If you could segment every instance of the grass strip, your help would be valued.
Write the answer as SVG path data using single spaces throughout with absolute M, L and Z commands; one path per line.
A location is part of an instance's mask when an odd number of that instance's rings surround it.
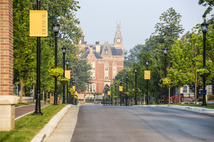
M 42 108 L 43 115 L 32 115 L 33 113 L 30 114 L 20 118 L 15 121 L 15 130 L 7 132 L 8 131 L 4 131 L 0 132 L 0 142 L 27 142 L 31 141 L 36 134 L 40 132 L 40 131 L 50 120 L 53 116 L 57 114 L 60 110 L 66 106 L 66 104 L 60 104 L 58 105 L 50 105 L 46 107 Z
M 31 105 L 36 103 L 18 103 L 14 105 L 16 106 L 14 107 L 16 107 L 27 105 Z

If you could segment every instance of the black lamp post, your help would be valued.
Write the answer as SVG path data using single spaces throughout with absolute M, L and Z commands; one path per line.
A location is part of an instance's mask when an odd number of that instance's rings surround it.
M 74 89 L 74 93 L 76 90 L 75 81 L 74 77 L 72 83 L 73 86 L 71 87 Z M 74 100 L 73 102 L 74 98 L 73 96 L 74 96 L 73 94 L 72 98 L 72 102 L 74 105 Z
M 208 26 L 209 24 L 205 22 L 204 21 L 201 25 L 201 27 L 203 34 L 203 68 L 205 68 L 206 64 L 206 35 L 208 28 Z M 204 75 L 203 77 L 203 101 L 202 106 L 207 106 L 205 97 L 206 93 L 205 90 L 206 84 L 205 86 L 206 81 L 206 77 Z
M 137 69 L 136 68 L 134 69 L 135 75 L 135 105 L 137 105 Z
M 127 94 L 128 90 L 128 75 L 126 75 L 126 107 L 128 104 L 128 98 Z
M 53 25 L 53 29 L 55 36 L 55 69 L 57 66 L 57 38 L 60 27 L 61 26 L 57 23 L 54 23 Z M 55 78 L 55 85 L 54 100 L 54 105 L 57 105 L 58 104 L 57 99 L 58 98 L 57 91 L 57 78 Z
M 148 78 L 147 80 L 147 105 L 149 105 L 149 99 L 148 86 Z M 148 69 L 149 61 L 147 60 L 146 59 L 146 65 L 148 71 Z
M 117 83 L 115 83 L 115 96 L 117 96 L 116 87 L 117 87 Z M 117 100 L 115 100 L 115 105 L 117 105 Z
M 67 58 L 66 62 L 67 68 L 68 71 L 69 62 L 69 59 Z M 68 82 L 67 84 L 67 104 L 68 102 Z
M 122 106 L 122 90 L 123 92 L 122 80 L 120 78 L 120 84 L 119 88 L 120 96 L 120 106 Z
M 72 68 L 71 67 L 69 68 L 70 72 L 70 83 L 69 88 L 73 87 L 72 86 L 73 77 L 72 74 Z M 71 103 L 71 95 L 69 95 L 69 103 Z M 70 89 L 70 91 L 71 91 L 71 90 Z M 67 101 L 68 101 L 68 100 L 67 99 Z
M 113 98 L 112 93 L 113 85 L 111 85 L 111 105 L 113 105 Z
M 63 59 L 63 77 L 65 77 L 65 59 L 66 47 L 64 46 L 62 47 Z M 63 85 L 63 105 L 65 102 L 65 85 Z
M 165 56 L 164 67 L 165 67 L 164 72 L 165 73 L 165 77 L 167 76 L 166 67 L 167 67 L 167 53 L 168 53 L 168 48 L 166 48 L 166 47 L 164 48 L 164 56 Z M 165 85 L 165 91 L 164 91 L 164 94 L 167 93 L 167 90 Z M 164 99 L 167 97 L 164 97 Z M 164 100 L 166 102 L 166 100 Z M 165 95 L 166 96 L 166 95 Z
M 37 87 L 35 95 L 36 100 L 35 105 L 35 112 L 32 114 L 37 115 L 43 115 L 43 113 L 41 111 L 41 105 L 40 101 L 41 97 L 40 92 L 40 68 L 41 64 L 40 63 L 41 59 L 40 57 L 41 53 L 40 46 L 40 37 L 37 37 Z M 40 10 L 40 0 L 37 0 L 37 10 Z

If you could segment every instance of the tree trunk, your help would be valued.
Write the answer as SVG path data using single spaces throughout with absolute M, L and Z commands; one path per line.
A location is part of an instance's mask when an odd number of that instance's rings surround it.
M 170 104 L 170 86 L 169 88 L 168 97 L 168 102 L 169 100 L 168 104 Z
M 48 104 L 48 91 L 46 94 L 46 104 Z
M 33 75 L 33 102 L 34 104 L 35 94 L 35 89 L 34 76 L 34 72 Z
M 196 78 L 195 89 L 195 104 L 197 104 L 197 76 L 196 74 Z
M 181 90 L 180 92 L 181 88 L 182 87 L 179 87 L 179 91 L 178 100 L 179 98 L 178 102 L 180 105 L 180 94 Z
M 44 88 L 43 91 L 43 105 L 44 103 L 44 96 L 45 92 L 44 94 Z
M 23 90 L 23 78 L 21 78 L 20 83 L 20 98 L 19 102 L 22 103 Z

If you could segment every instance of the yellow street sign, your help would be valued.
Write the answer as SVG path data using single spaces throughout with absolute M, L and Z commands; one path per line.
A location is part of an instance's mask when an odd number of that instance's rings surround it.
M 70 70 L 65 70 L 65 78 L 71 79 L 70 78 Z
M 102 93 L 102 96 L 104 96 L 104 93 Z
M 148 80 L 147 79 L 149 80 L 150 78 L 150 70 L 145 70 L 144 73 L 144 79 Z
M 34 37 L 47 37 L 48 35 L 48 12 L 45 10 L 30 10 L 29 13 L 30 11 L 30 16 L 29 18 L 30 22 L 29 27 L 30 25 L 29 30 L 29 36 Z
M 119 86 L 119 91 L 123 91 L 123 86 Z

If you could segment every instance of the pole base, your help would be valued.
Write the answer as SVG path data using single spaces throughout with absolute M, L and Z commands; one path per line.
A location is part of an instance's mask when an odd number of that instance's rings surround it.
M 200 106 L 207 106 L 207 104 L 203 104 Z
M 43 113 L 41 112 L 36 112 L 36 111 L 32 114 L 35 115 L 43 115 Z

